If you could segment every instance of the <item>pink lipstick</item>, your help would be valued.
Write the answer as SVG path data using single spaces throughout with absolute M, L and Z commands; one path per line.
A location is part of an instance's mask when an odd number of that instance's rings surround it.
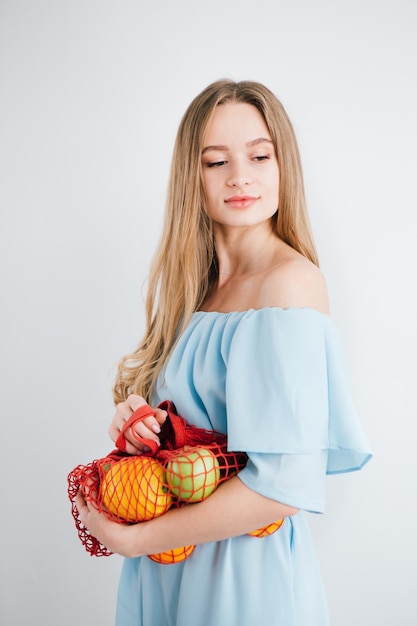
M 236 208 L 245 208 L 249 207 L 256 202 L 260 198 L 255 196 L 245 195 L 235 195 L 225 199 L 225 203 L 229 206 Z

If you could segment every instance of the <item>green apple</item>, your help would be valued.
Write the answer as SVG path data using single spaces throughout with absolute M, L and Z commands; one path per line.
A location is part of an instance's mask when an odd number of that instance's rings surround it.
M 220 471 L 218 459 L 209 449 L 200 447 L 184 447 L 181 454 L 179 454 L 167 463 L 166 470 L 167 481 L 172 494 L 182 500 L 188 502 L 195 502 L 203 500 L 213 493 L 217 486 L 220 478 Z

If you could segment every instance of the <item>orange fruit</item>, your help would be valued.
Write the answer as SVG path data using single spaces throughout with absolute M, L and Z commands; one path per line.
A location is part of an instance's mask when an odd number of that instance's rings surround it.
M 195 545 L 191 545 L 166 551 L 161 553 L 148 555 L 151 560 L 161 564 L 169 564 L 178 563 L 183 561 L 188 558 L 195 548 Z
M 172 503 L 172 498 L 166 486 L 165 468 L 155 459 L 143 456 L 125 458 L 109 466 L 103 477 L 100 486 L 102 501 L 109 512 L 126 521 L 135 522 L 150 520 L 166 512 Z
M 272 534 L 278 530 L 282 525 L 284 521 L 284 519 L 280 519 L 275 522 L 268 525 L 260 528 L 256 530 L 249 532 L 248 535 L 261 538 Z

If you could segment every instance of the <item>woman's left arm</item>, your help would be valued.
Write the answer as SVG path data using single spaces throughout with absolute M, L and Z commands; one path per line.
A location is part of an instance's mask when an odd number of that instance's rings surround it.
M 166 513 L 150 521 L 129 525 L 120 524 L 110 521 L 85 502 L 81 494 L 77 496 L 76 503 L 81 521 L 96 538 L 111 551 L 126 557 L 135 557 L 149 554 L 153 554 L 180 547 L 221 540 L 245 534 L 282 518 L 296 514 L 298 509 L 265 497 L 247 487 L 236 475 L 222 484 L 211 496 L 199 503 L 189 504 L 181 508 L 172 508 Z

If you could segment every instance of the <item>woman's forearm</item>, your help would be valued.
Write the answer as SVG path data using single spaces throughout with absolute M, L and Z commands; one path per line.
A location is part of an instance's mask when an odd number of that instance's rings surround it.
M 183 546 L 222 540 L 247 533 L 277 520 L 297 513 L 297 509 L 265 497 L 248 488 L 237 476 L 225 482 L 207 499 L 199 503 L 187 505 L 181 508 L 173 508 L 163 515 L 150 521 L 131 526 L 129 543 L 131 556 L 157 553 Z

